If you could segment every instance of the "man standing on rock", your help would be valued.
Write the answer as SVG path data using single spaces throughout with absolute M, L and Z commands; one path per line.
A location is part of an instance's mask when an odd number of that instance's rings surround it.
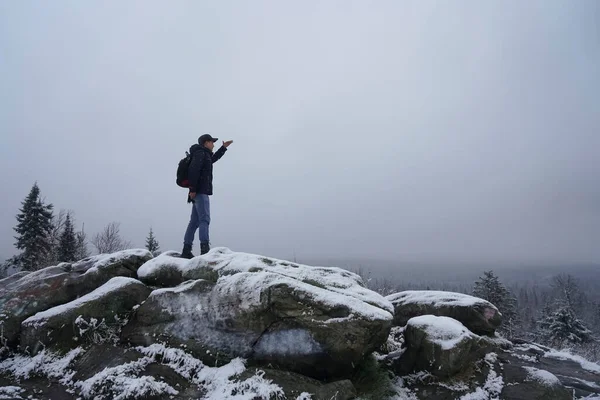
M 210 207 L 209 196 L 213 194 L 213 188 L 212 186 L 213 176 L 212 172 L 214 163 L 220 159 L 225 153 L 229 145 L 233 143 L 233 140 L 225 141 L 216 153 L 213 153 L 214 143 L 219 140 L 208 134 L 203 134 L 198 140 L 198 144 L 191 145 L 190 152 L 192 159 L 189 166 L 188 177 L 190 184 L 188 197 L 188 201 L 193 204 L 190 220 L 184 236 L 184 245 L 181 257 L 190 259 L 195 256 L 192 253 L 193 242 L 196 230 L 198 229 L 201 248 L 201 254 L 206 254 L 210 248 L 209 239 Z

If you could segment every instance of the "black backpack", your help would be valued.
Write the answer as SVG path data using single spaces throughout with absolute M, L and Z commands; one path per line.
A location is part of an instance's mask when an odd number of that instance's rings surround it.
M 177 175 L 176 182 L 178 186 L 185 188 L 189 188 L 190 184 L 188 177 L 188 172 L 190 164 L 192 159 L 192 155 L 186 151 L 186 156 L 182 159 L 179 162 L 177 170 Z

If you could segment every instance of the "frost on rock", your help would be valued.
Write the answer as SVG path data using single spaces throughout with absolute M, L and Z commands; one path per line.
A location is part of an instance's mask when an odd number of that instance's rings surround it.
M 554 386 L 561 385 L 560 380 L 553 374 L 548 371 L 540 369 L 534 367 L 524 366 L 522 368 L 528 372 L 528 380 L 535 381 L 541 383 L 546 386 Z

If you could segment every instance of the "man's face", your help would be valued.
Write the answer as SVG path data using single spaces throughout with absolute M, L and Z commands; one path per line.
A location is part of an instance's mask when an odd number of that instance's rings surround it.
M 214 148 L 214 142 L 210 141 L 206 141 L 204 145 L 207 148 L 212 151 Z

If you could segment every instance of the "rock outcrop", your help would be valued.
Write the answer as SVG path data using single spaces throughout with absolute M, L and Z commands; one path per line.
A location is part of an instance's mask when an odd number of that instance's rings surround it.
M 19 344 L 19 335 L 22 322 L 33 315 L 59 305 L 65 304 L 89 293 L 115 276 L 136 277 L 136 270 L 145 262 L 151 259 L 152 255 L 146 250 L 128 250 L 108 255 L 101 255 L 92 257 L 73 264 L 64 263 L 27 274 L 0 289 L 0 325 L 6 345 L 13 346 Z
M 600 397 L 600 366 L 568 353 L 523 341 L 510 342 L 493 333 L 500 323 L 500 315 L 493 305 L 480 299 L 455 293 L 428 291 L 402 292 L 385 298 L 366 288 L 359 276 L 339 268 L 314 267 L 218 248 L 191 260 L 180 259 L 174 251 L 154 256 L 142 249 L 92 257 L 73 264 L 63 264 L 0 280 L 0 304 L 2 341 L 0 367 L 0 398 L 105 399 L 235 399 L 347 400 L 355 398 L 444 400 L 451 399 L 555 400 Z
M 338 268 L 310 267 L 250 254 L 235 253 L 223 248 L 216 248 L 207 255 L 190 260 L 186 265 L 162 255 L 141 267 L 140 279 L 148 283 L 156 283 L 161 278 L 172 279 L 174 267 L 181 271 L 183 279 L 194 279 L 175 288 L 155 290 L 136 312 L 123 331 L 123 339 L 135 345 L 148 345 L 162 340 L 174 346 L 184 345 L 198 357 L 208 362 L 223 361 L 236 357 L 243 357 L 260 364 L 268 364 L 318 378 L 350 375 L 363 358 L 384 343 L 390 331 L 393 310 L 391 304 L 381 296 L 365 288 L 359 276 Z
M 437 377 L 445 378 L 453 376 L 462 370 L 469 364 L 473 362 L 479 346 L 479 337 L 471 332 L 459 322 L 448 317 L 439 317 L 430 315 L 411 318 L 407 324 L 404 335 L 406 350 L 395 363 L 399 372 L 404 373 L 423 371 L 428 371 Z
M 92 292 L 66 304 L 54 307 L 31 316 L 22 323 L 20 342 L 21 348 L 35 355 L 43 348 L 49 347 L 63 351 L 69 350 L 86 343 L 113 338 L 118 339 L 121 327 L 133 307 L 141 303 L 147 298 L 152 290 L 134 278 L 116 277 Z
M 472 332 L 481 335 L 493 335 L 495 331 L 501 324 L 501 315 L 496 307 L 488 301 L 475 297 L 458 293 L 439 291 L 405 291 L 385 297 L 394 305 L 394 326 L 405 326 L 411 318 L 423 315 L 430 315 L 450 317 L 460 322 Z

